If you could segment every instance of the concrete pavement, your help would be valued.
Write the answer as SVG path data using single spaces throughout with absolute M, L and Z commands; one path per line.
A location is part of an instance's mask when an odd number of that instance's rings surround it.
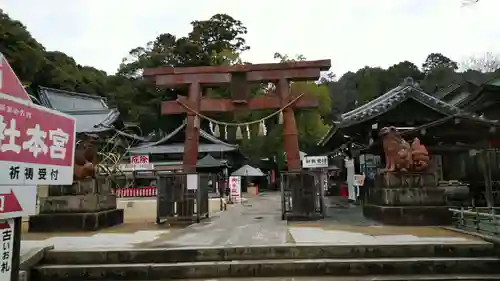
M 52 245 L 57 249 L 126 249 L 148 247 L 179 247 L 249 245 L 315 244 L 363 244 L 367 245 L 384 244 L 453 243 L 467 242 L 478 239 L 473 237 L 436 227 L 394 227 L 368 224 L 363 222 L 356 222 L 357 215 L 349 214 L 349 210 L 343 210 L 336 214 L 337 219 L 312 222 L 288 223 L 281 219 L 281 213 L 280 194 L 270 192 L 258 197 L 248 197 L 245 203 L 231 205 L 227 211 L 214 214 L 211 218 L 199 224 L 195 224 L 179 229 L 169 227 L 165 225 L 157 225 L 149 221 L 130 223 L 96 232 L 88 233 L 59 233 L 43 234 L 23 233 L 22 249 L 50 246 Z
M 229 211 L 219 213 L 214 217 L 207 221 L 198 224 L 194 224 L 188 227 L 175 237 L 166 241 L 156 241 L 149 245 L 155 247 L 160 247 L 169 245 L 184 246 L 208 246 L 231 245 L 277 245 L 287 243 L 288 230 L 286 221 L 281 220 L 281 201 L 279 193 L 268 193 L 258 197 L 246 197 L 247 201 L 243 203 L 236 203 L 232 205 Z

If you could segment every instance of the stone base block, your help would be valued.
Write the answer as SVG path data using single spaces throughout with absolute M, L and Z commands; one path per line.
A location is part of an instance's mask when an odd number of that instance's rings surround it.
M 370 205 L 365 205 L 363 208 L 363 214 L 365 217 L 381 223 L 389 225 L 408 226 L 427 226 L 448 225 L 452 225 L 452 216 L 447 206 L 392 206 Z
M 407 187 L 405 188 L 372 188 L 369 192 L 367 203 L 375 205 L 402 206 L 441 206 L 446 205 L 446 192 L 443 190 L 436 187 L 411 188 Z
M 123 223 L 124 217 L 123 209 L 113 209 L 98 212 L 86 213 L 62 213 L 42 214 L 30 217 L 29 222 L 29 232 L 48 232 L 71 231 L 93 231 Z
M 293 213 L 289 213 L 283 215 L 282 219 L 290 221 L 313 221 L 322 219 L 323 217 L 322 215 L 318 213 L 308 214 Z
M 40 213 L 44 214 L 55 213 L 55 214 L 62 213 L 94 213 L 106 210 L 111 210 L 116 209 L 116 195 L 110 194 L 87 194 L 83 195 L 50 196 L 46 198 L 40 198 L 39 203 Z
M 376 176 L 375 182 L 376 182 L 375 186 L 379 187 L 388 188 L 413 187 L 421 187 L 430 186 L 434 187 L 437 186 L 437 181 L 436 177 L 434 173 L 420 172 L 403 172 L 399 171 L 397 172 L 385 172 L 381 174 Z

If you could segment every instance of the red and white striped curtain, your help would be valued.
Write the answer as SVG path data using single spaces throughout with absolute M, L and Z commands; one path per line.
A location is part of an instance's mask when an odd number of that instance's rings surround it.
M 118 188 L 112 191 L 118 197 L 156 197 L 157 193 L 157 188 L 154 186 L 148 186 L 150 187 L 136 188 Z

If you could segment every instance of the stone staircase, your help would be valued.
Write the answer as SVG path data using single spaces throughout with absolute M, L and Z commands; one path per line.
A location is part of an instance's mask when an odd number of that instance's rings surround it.
M 408 280 L 449 280 L 486 280 L 491 281 L 500 280 L 500 260 L 496 255 L 492 244 L 472 241 L 467 243 L 445 244 L 379 245 L 300 245 L 191 248 L 103 250 L 73 251 L 53 250 L 46 253 L 41 263 L 32 269 L 31 280 L 43 281 L 138 280 L 159 280 L 204 278 L 212 281 L 218 278 L 253 280 L 306 280 L 301 278 L 293 279 L 285 278 L 307 276 L 307 281 L 320 280 Z M 255 279 L 258 277 L 274 277 L 276 278 Z

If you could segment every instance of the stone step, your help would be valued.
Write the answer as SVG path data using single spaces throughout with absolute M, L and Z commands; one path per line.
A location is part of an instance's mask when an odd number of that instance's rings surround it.
M 316 276 L 300 277 L 273 277 L 257 278 L 259 277 L 251 278 L 218 278 L 186 279 L 182 279 L 186 281 L 231 281 L 235 280 L 242 281 L 500 281 L 500 275 L 484 275 L 480 274 L 478 275 L 415 275 L 393 276 L 370 276 L 344 277 L 322 276 L 314 277 Z M 169 279 L 159 279 L 154 281 L 164 281 Z M 131 280 L 134 281 L 152 281 L 150 280 Z M 108 281 L 119 281 L 117 280 L 105 280 Z M 84 281 L 90 281 L 89 279 Z
M 239 277 L 310 276 L 359 276 L 382 275 L 449 274 L 489 274 L 500 273 L 500 260 L 495 257 L 484 257 L 480 258 L 466 257 L 457 258 L 437 257 L 428 258 L 420 257 L 413 258 L 388 258 L 366 259 L 317 259 L 283 260 L 279 259 L 269 260 L 243 260 L 199 262 L 163 263 L 105 264 L 55 265 L 43 265 L 35 267 L 32 272 L 32 280 L 43 281 L 117 280 L 150 280 L 173 279 Z
M 109 264 L 132 263 L 159 263 L 213 261 L 248 260 L 291 259 L 304 259 L 367 258 L 430 257 L 470 257 L 495 256 L 493 244 L 477 241 L 479 242 L 444 244 L 376 245 L 298 245 L 262 246 L 209 247 L 201 248 L 165 248 L 143 249 L 117 249 L 109 250 L 95 249 L 78 251 L 72 250 L 54 250 L 46 252 L 42 264 L 69 264 L 73 265 L 84 264 Z

